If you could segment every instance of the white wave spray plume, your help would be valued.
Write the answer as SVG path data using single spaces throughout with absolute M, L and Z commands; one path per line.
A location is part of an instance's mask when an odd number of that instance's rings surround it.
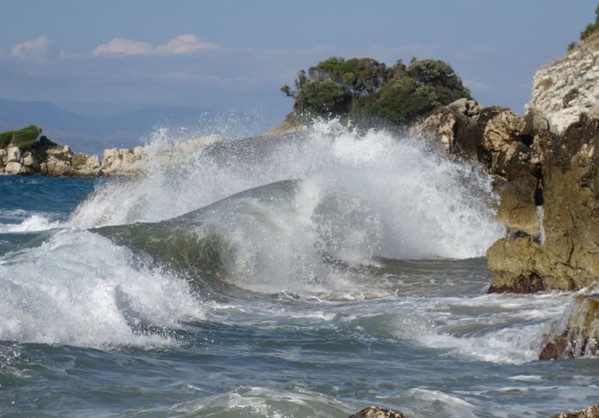
M 126 181 L 114 181 L 100 187 L 93 196 L 79 207 L 71 222 L 74 226 L 85 227 L 165 220 L 205 206 L 238 192 L 277 181 L 295 179 L 303 180 L 298 213 L 313 219 L 318 217 L 317 207 L 336 205 L 339 216 L 347 215 L 345 228 L 357 232 L 352 224 L 370 218 L 369 226 L 380 237 L 375 255 L 400 259 L 441 257 L 462 258 L 481 256 L 489 245 L 503 233 L 502 227 L 492 220 L 494 214 L 489 204 L 492 197 L 490 179 L 472 165 L 454 162 L 427 150 L 416 139 L 404 138 L 399 139 L 384 131 L 370 131 L 361 135 L 337 122 L 318 123 L 305 136 L 278 140 L 259 139 L 214 145 L 189 157 L 185 164 L 168 165 L 156 158 L 150 160 L 144 176 Z M 151 145 L 155 155 L 165 145 L 174 140 L 164 131 L 159 131 Z M 331 235 L 340 231 L 330 230 Z

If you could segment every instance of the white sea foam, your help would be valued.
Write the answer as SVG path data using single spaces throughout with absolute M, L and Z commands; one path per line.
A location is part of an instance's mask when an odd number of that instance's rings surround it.
M 10 341 L 67 344 L 98 347 L 127 344 L 169 344 L 168 336 L 144 332 L 144 325 L 168 328 L 178 328 L 183 320 L 202 318 L 202 311 L 192 296 L 185 282 L 160 271 L 152 270 L 140 265 L 128 249 L 114 245 L 109 240 L 91 232 L 63 230 L 39 247 L 12 252 L 0 258 L 0 336 L 0 340 Z
M 362 135 L 333 121 L 316 125 L 303 139 L 269 140 L 267 145 L 256 142 L 237 152 L 235 143 L 224 153 L 200 152 L 182 166 L 168 168 L 156 163 L 145 176 L 125 181 L 114 181 L 102 186 L 78 208 L 70 223 L 74 227 L 84 227 L 158 221 L 171 218 L 207 205 L 238 192 L 282 180 L 299 179 L 301 184 L 294 198 L 284 207 L 248 199 L 212 219 L 221 235 L 226 237 L 234 252 L 226 267 L 238 281 L 237 285 L 261 292 L 341 292 L 347 284 L 341 276 L 332 277 L 320 264 L 323 253 L 350 265 L 358 265 L 378 256 L 398 259 L 465 258 L 482 256 L 488 246 L 503 234 L 503 228 L 495 222 L 489 204 L 492 197 L 490 179 L 470 165 L 457 163 L 427 151 L 416 139 L 395 137 L 384 131 L 370 131 Z M 164 130 L 157 136 L 155 148 L 173 140 Z
M 33 232 L 42 231 L 58 227 L 60 223 L 59 221 L 53 221 L 41 215 L 34 214 L 29 217 L 25 219 L 20 223 L 16 224 L 0 224 L 0 233 L 10 233 L 29 232 Z

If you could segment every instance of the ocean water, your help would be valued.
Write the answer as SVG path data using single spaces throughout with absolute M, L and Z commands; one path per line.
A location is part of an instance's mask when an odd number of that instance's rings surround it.
M 599 362 L 596 358 L 543 362 L 537 360 L 544 332 L 566 313 L 575 295 L 564 293 L 525 295 L 486 294 L 491 279 L 483 256 L 487 247 L 505 232 L 493 219 L 491 181 L 475 167 L 450 161 L 413 138 L 397 138 L 383 131 L 359 133 L 331 121 L 293 138 L 223 142 L 190 156 L 185 163 L 173 166 L 151 157 L 146 172 L 134 178 L 98 180 L 0 176 L 0 417 L 346 417 L 370 404 L 399 409 L 411 417 L 547 417 L 560 411 L 573 411 L 599 402 Z M 161 147 L 180 139 L 168 131 L 157 131 L 149 149 L 158 155 Z

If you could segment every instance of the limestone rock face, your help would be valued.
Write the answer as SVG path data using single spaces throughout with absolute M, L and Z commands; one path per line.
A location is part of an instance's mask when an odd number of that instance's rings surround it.
M 119 149 L 115 148 L 104 150 L 102 169 L 103 173 L 107 175 L 129 175 L 142 171 L 144 151 L 143 147 L 136 147 L 132 149 Z
M 16 162 L 20 162 L 21 156 L 21 152 L 18 147 L 9 147 L 7 150 L 7 157 L 6 161 L 7 163 Z
M 577 290 L 599 283 L 599 120 L 592 120 L 582 115 L 580 121 L 572 125 L 560 136 L 551 136 L 542 144 L 543 152 L 542 177 L 543 181 L 543 210 L 542 227 L 544 234 L 542 245 L 532 240 L 504 239 L 494 244 L 487 252 L 489 267 L 493 274 L 491 291 L 520 291 L 528 288 L 532 291 L 556 289 L 563 290 Z
M 20 162 L 16 162 L 12 161 L 7 163 L 4 169 L 5 173 L 14 175 L 23 174 L 24 169 Z
M 365 408 L 359 412 L 350 416 L 349 418 L 409 418 L 401 412 L 395 410 L 385 409 L 373 406 L 370 406 Z
M 63 147 L 51 147 L 45 151 L 45 159 L 40 165 L 40 172 L 47 175 L 62 177 L 95 177 L 100 175 L 100 164 L 97 156 L 90 156 L 86 154 L 78 153 L 73 153 L 68 146 Z
M 573 50 L 564 58 L 538 71 L 535 75 L 533 80 L 532 97 L 526 107 L 527 113 L 534 112 L 544 115 L 548 121 L 552 132 L 559 134 L 563 133 L 570 125 L 578 120 L 581 114 L 590 112 L 599 99 L 599 40 L 595 39 L 584 43 Z
M 423 127 L 424 135 L 437 141 L 441 149 L 458 159 L 464 159 L 480 163 L 495 177 L 494 188 L 500 199 L 497 218 L 505 224 L 509 233 L 513 234 L 522 232 L 528 235 L 539 236 L 536 201 L 541 179 L 540 165 L 541 161 L 539 146 L 540 138 L 532 136 L 526 132 L 526 120 L 507 108 L 493 106 L 484 108 L 471 100 L 461 99 L 438 111 L 425 120 Z

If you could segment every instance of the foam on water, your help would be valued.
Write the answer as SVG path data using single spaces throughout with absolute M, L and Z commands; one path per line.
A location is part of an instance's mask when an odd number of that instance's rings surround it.
M 226 261 L 227 269 L 241 287 L 260 292 L 305 291 L 316 294 L 324 290 L 339 292 L 346 284 L 340 276 L 331 276 L 331 269 L 322 268 L 322 254 L 351 266 L 369 263 L 375 256 L 399 259 L 462 258 L 482 256 L 489 245 L 504 233 L 503 228 L 492 220 L 490 179 L 470 165 L 456 163 L 427 150 L 416 139 L 395 137 L 384 131 L 371 131 L 361 134 L 334 121 L 317 125 L 303 136 L 278 140 L 270 138 L 216 145 L 189 158 L 185 165 L 170 166 L 152 158 L 146 175 L 127 181 L 116 181 L 100 186 L 93 195 L 79 207 L 69 223 L 77 228 L 159 221 L 172 218 L 208 205 L 242 191 L 285 180 L 300 180 L 299 186 L 292 200 L 280 207 L 254 198 L 236 202 L 236 206 L 220 208 L 221 212 L 209 219 L 234 250 Z M 175 140 L 165 131 L 159 131 L 153 146 L 154 151 Z
M 0 258 L 0 318 L 0 340 L 8 341 L 70 344 L 97 347 L 134 344 L 147 345 L 162 345 L 170 342 L 167 333 L 159 334 L 144 332 L 146 326 L 168 329 L 178 329 L 183 321 L 201 319 L 203 314 L 185 282 L 167 273 L 143 267 L 128 249 L 114 245 L 111 241 L 91 232 L 63 230 L 38 247 L 12 252 Z
M 42 215 L 35 214 L 28 217 L 20 223 L 16 224 L 0 224 L 0 233 L 10 233 L 29 232 L 33 232 L 42 231 L 58 227 L 61 223 L 58 221 L 53 221 Z

